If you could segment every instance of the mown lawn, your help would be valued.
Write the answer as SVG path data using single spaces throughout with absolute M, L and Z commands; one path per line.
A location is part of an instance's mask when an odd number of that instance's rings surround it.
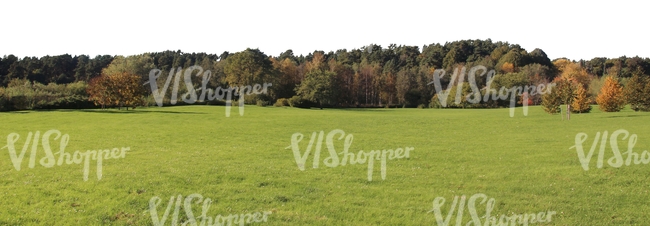
M 633 112 L 629 109 L 616 113 L 602 113 L 597 108 L 589 114 L 573 114 L 570 121 L 562 120 L 560 115 L 547 115 L 539 106 L 531 107 L 528 116 L 523 116 L 521 108 L 516 108 L 515 117 L 509 117 L 508 109 L 305 109 L 247 106 L 243 117 L 235 107 L 227 118 L 222 106 L 143 107 L 128 111 L 106 110 L 72 110 L 4 112 L 0 116 L 0 169 L 0 225 L 153 225 L 148 203 L 154 195 L 162 199 L 156 211 L 161 218 L 171 196 L 198 194 L 213 200 L 207 216 L 238 214 L 271 211 L 267 222 L 252 225 L 437 225 L 431 204 L 437 196 L 447 199 L 441 210 L 445 218 L 454 196 L 484 194 L 496 200 L 492 215 L 506 215 L 555 211 L 552 221 L 533 225 L 650 225 L 650 165 L 640 164 L 613 168 L 606 161 L 613 156 L 608 137 L 602 169 L 596 167 L 599 148 L 595 150 L 587 172 L 582 168 L 574 145 L 576 134 L 583 132 L 589 135 L 583 147 L 588 152 L 597 132 L 624 129 L 639 136 L 634 151 L 639 154 L 650 149 L 650 113 Z M 372 181 L 367 180 L 367 164 L 327 167 L 323 161 L 329 155 L 324 141 L 318 168 L 313 168 L 314 150 L 307 159 L 304 172 L 300 170 L 290 147 L 293 133 L 305 134 L 299 148 L 303 154 L 313 132 L 324 131 L 324 136 L 336 128 L 354 136 L 350 152 L 414 147 L 408 158 L 388 160 L 386 164 L 386 180 L 381 180 L 380 161 L 375 161 Z M 29 132 L 40 131 L 41 135 L 52 128 L 69 135 L 68 152 L 129 147 L 124 158 L 103 160 L 102 179 L 97 178 L 96 160 L 90 160 L 88 180 L 84 181 L 83 164 L 66 164 L 44 167 L 39 162 L 46 156 L 41 145 L 37 146 L 35 166 L 29 169 L 31 146 L 27 148 L 19 171 L 15 170 L 7 146 L 9 133 L 17 133 L 21 136 L 14 146 L 19 153 Z M 621 152 L 626 152 L 628 143 L 619 136 L 618 143 Z M 59 140 L 49 139 L 53 152 L 59 151 Z M 192 203 L 194 216 L 201 215 L 201 204 Z M 466 206 L 461 225 L 472 220 Z M 185 209 L 180 207 L 179 223 L 187 220 Z M 343 139 L 334 142 L 337 153 L 343 150 Z M 478 215 L 484 216 L 485 204 L 477 203 Z M 456 225 L 456 213 L 449 224 Z M 165 225 L 170 225 L 171 212 Z

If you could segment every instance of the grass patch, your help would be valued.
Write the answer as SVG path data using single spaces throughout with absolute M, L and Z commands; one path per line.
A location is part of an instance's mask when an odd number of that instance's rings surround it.
M 208 216 L 273 211 L 265 225 L 436 225 L 431 203 L 437 196 L 448 200 L 442 210 L 445 215 L 454 196 L 482 193 L 497 201 L 492 214 L 535 213 L 551 210 L 557 212 L 552 222 L 537 225 L 648 225 L 650 206 L 645 205 L 650 196 L 650 165 L 596 168 L 597 149 L 587 172 L 582 169 L 573 145 L 577 133 L 584 132 L 590 135 L 585 145 L 587 152 L 596 133 L 624 129 L 639 136 L 634 151 L 650 150 L 649 114 L 626 110 L 616 113 L 602 113 L 597 108 L 589 114 L 572 114 L 570 121 L 562 121 L 560 115 L 548 115 L 539 107 L 530 107 L 529 116 L 523 116 L 521 108 L 516 108 L 515 117 L 509 117 L 508 109 L 305 109 L 246 106 L 245 115 L 240 117 L 235 106 L 230 117 L 225 117 L 223 106 L 181 106 L 158 108 L 140 108 L 131 111 L 103 110 L 60 110 L 1 113 L 0 146 L 6 145 L 6 136 L 11 133 L 21 134 L 15 149 L 20 152 L 28 132 L 56 129 L 70 136 L 67 152 L 123 147 L 131 147 L 125 158 L 104 160 L 102 180 L 97 180 L 91 160 L 89 180 L 83 181 L 83 165 L 63 165 L 46 168 L 37 163 L 44 156 L 42 146 L 38 147 L 36 167 L 28 168 L 29 149 L 25 155 L 20 172 L 14 169 L 6 147 L 0 150 L 0 225 L 152 225 L 152 220 L 148 210 L 150 198 L 157 196 L 163 200 L 158 208 L 158 214 L 163 213 L 171 196 L 197 194 L 213 200 Z M 340 129 L 355 136 L 350 151 L 414 147 L 409 159 L 388 160 L 386 180 L 381 180 L 377 161 L 372 182 L 366 179 L 367 163 L 327 168 L 321 161 L 328 155 L 324 143 L 319 168 L 312 169 L 313 155 L 308 158 L 304 172 L 299 170 L 289 147 L 292 134 L 299 132 L 306 136 L 299 145 L 303 153 L 312 132 L 328 131 Z M 627 141 L 618 140 L 621 151 L 627 150 Z M 200 215 L 201 205 L 193 204 L 194 215 Z M 612 156 L 608 141 L 605 160 Z M 51 141 L 53 151 L 58 151 L 58 142 Z M 471 219 L 465 211 L 463 226 Z M 335 142 L 340 153 L 343 140 Z M 181 207 L 180 220 L 187 219 Z M 479 211 L 485 211 L 485 205 L 478 205 Z

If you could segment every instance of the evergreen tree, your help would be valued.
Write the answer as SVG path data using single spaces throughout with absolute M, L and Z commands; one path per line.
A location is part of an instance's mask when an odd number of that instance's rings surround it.
M 627 83 L 626 87 L 624 89 L 624 93 L 626 101 L 630 104 L 631 109 L 635 111 L 646 110 L 646 111 L 650 109 L 650 94 L 645 90 L 650 90 L 649 86 L 650 80 L 646 77 L 642 77 L 637 74 L 635 74 Z

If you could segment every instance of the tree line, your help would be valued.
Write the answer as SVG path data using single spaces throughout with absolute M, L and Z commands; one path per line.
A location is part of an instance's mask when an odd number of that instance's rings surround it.
M 623 86 L 629 81 L 644 81 L 650 73 L 650 58 L 631 57 L 607 58 L 574 61 L 562 58 L 551 61 L 543 50 L 538 49 L 528 52 L 519 45 L 506 42 L 495 42 L 489 40 L 465 40 L 427 45 L 422 47 L 390 44 L 387 48 L 374 44 L 351 50 L 343 49 L 329 52 L 315 51 L 305 56 L 296 56 L 291 49 L 271 57 L 258 49 L 248 49 L 235 53 L 224 52 L 220 55 L 201 53 L 184 53 L 180 51 L 166 51 L 127 56 L 72 56 L 68 55 L 18 58 L 12 55 L 1 57 L 0 65 L 0 110 L 11 110 L 49 108 L 85 108 L 94 105 L 105 107 L 131 107 L 152 105 L 151 91 L 144 84 L 149 81 L 149 72 L 153 69 L 159 69 L 163 72 L 161 78 L 167 77 L 171 71 L 197 65 L 212 72 L 208 82 L 209 87 L 223 87 L 269 83 L 273 84 L 269 93 L 245 99 L 248 104 L 306 107 L 436 107 L 435 88 L 430 84 L 434 69 L 444 69 L 449 72 L 460 67 L 471 67 L 481 65 L 496 72 L 493 85 L 509 87 L 563 81 L 568 84 L 574 84 L 571 89 L 556 89 L 566 94 L 553 93 L 556 97 L 530 97 L 531 104 L 547 104 L 550 113 L 558 112 L 553 107 L 558 104 L 583 104 L 574 108 L 581 112 L 590 104 L 594 104 L 608 76 L 614 78 Z M 507 107 L 507 103 L 497 101 L 488 103 L 451 105 L 451 107 Z M 201 76 L 191 76 L 194 89 L 200 88 L 202 80 Z M 478 77 L 476 82 L 484 88 L 487 81 L 485 77 Z M 171 95 L 165 95 L 164 103 L 171 103 Z M 447 76 L 441 80 L 446 85 L 451 82 Z M 163 85 L 165 79 L 158 79 L 159 87 Z M 182 84 L 179 89 L 186 92 L 187 88 Z M 221 104 L 218 100 L 208 104 Z M 645 90 L 644 86 L 636 90 Z

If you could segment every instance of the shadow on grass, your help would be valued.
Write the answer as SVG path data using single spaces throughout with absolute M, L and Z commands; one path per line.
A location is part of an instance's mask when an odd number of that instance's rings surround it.
M 116 114 L 145 114 L 152 113 L 173 114 L 207 114 L 203 112 L 193 112 L 173 111 L 169 111 L 165 110 L 163 111 L 133 110 L 81 110 L 76 110 L 74 111 L 83 112 L 95 113 Z
M 348 111 L 367 112 L 389 112 L 386 110 L 394 110 L 397 108 L 325 108 L 323 109 L 342 111 Z M 311 108 L 314 110 L 321 110 L 318 108 Z
M 108 109 L 104 110 L 100 109 L 45 109 L 33 110 L 33 112 L 83 112 L 92 113 L 115 114 L 145 114 L 151 113 L 174 114 L 208 114 L 203 112 L 190 112 L 180 111 L 158 110 L 160 111 L 152 110 L 148 110 L 145 108 L 137 110 L 126 110 Z M 10 113 L 23 113 L 21 114 L 31 113 L 31 111 L 23 111 L 21 112 L 7 112 Z
M 31 112 L 25 111 L 6 111 L 4 112 L 0 112 L 0 113 L 4 113 L 17 114 L 26 114 Z
M 613 116 L 609 116 L 606 118 L 619 118 L 634 117 L 643 117 L 650 116 L 650 115 L 646 114 L 642 115 L 627 115 Z

